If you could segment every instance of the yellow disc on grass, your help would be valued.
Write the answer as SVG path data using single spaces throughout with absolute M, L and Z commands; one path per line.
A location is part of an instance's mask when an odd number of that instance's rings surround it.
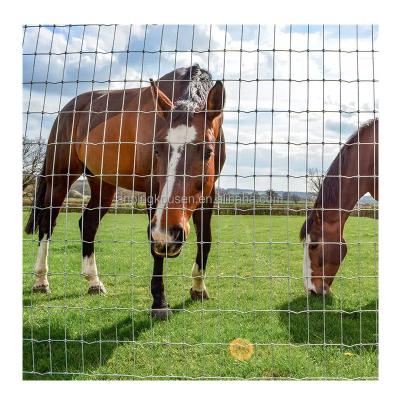
M 246 339 L 238 338 L 231 341 L 229 347 L 230 352 L 233 358 L 240 361 L 245 361 L 250 360 L 253 355 L 254 351 L 254 347 L 252 343 Z

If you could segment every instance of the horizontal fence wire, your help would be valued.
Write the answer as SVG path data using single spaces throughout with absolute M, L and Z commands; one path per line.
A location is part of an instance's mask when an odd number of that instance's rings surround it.
M 23 238 L 23 379 L 80 379 L 299 380 L 312 379 L 375 380 L 378 376 L 378 144 L 377 43 L 377 25 L 190 25 L 47 24 L 23 26 L 23 221 L 39 232 Z M 153 311 L 161 308 L 170 311 L 164 321 Z M 372 138 L 366 145 L 363 134 L 372 129 Z M 207 221 L 211 213 L 212 236 L 208 234 Z M 159 251 L 168 253 L 161 268 Z M 225 89 L 217 97 L 219 80 Z M 167 108 L 163 90 L 172 105 Z M 328 280 L 332 295 L 325 291 Z M 214 107 L 223 97 L 224 105 Z M 178 141 L 180 126 L 185 128 Z

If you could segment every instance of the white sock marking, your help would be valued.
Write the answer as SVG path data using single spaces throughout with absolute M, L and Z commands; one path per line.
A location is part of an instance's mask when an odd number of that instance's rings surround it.
M 47 272 L 48 274 L 48 252 L 49 242 L 45 234 L 40 243 L 37 258 L 34 270 L 36 277 L 35 286 L 48 285 Z
M 193 265 L 192 269 L 193 285 L 193 290 L 197 291 L 198 292 L 202 292 L 206 290 L 206 287 L 204 281 L 204 277 L 203 272 L 205 271 L 201 271 L 196 261 Z
M 100 279 L 99 281 L 98 275 L 95 257 L 95 253 L 92 253 L 92 255 L 88 257 L 88 256 L 83 257 L 82 264 L 82 274 L 89 283 L 89 286 L 97 286 L 101 284 Z
M 193 142 L 196 136 L 196 131 L 193 127 L 189 127 L 185 125 L 181 125 L 168 131 L 168 140 L 171 150 L 171 154 L 167 170 L 167 178 L 158 201 L 156 212 L 155 214 L 156 224 L 152 231 L 152 239 L 163 243 L 173 241 L 173 238 L 167 233 L 165 228 L 161 230 L 161 221 L 163 212 L 172 194 L 176 178 L 176 172 L 178 164 L 183 153 L 184 144 Z
M 308 233 L 307 235 L 304 242 L 304 248 L 303 269 L 304 288 L 308 291 L 312 290 L 316 292 L 316 289 L 311 279 L 312 276 L 311 261 L 309 254 L 309 250 L 310 236 Z

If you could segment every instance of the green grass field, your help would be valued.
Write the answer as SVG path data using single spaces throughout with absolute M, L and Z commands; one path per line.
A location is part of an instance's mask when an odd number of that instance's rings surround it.
M 345 237 L 349 245 L 348 254 L 333 285 L 333 296 L 329 298 L 307 298 L 302 285 L 302 263 L 303 249 L 297 236 L 304 218 L 279 216 L 213 216 L 214 241 L 207 268 L 207 287 L 212 298 L 204 302 L 192 302 L 189 295 L 191 269 L 196 251 L 194 228 L 181 255 L 168 261 L 165 267 L 165 284 L 168 302 L 176 311 L 168 321 L 152 320 L 149 314 L 151 299 L 149 286 L 152 269 L 152 262 L 146 237 L 146 215 L 106 215 L 97 234 L 96 255 L 101 278 L 109 293 L 103 296 L 88 296 L 86 283 L 80 275 L 79 213 L 61 213 L 50 248 L 50 295 L 30 293 L 34 278 L 32 272 L 38 244 L 32 237 L 24 236 L 23 319 L 23 379 L 149 379 L 153 378 L 202 379 L 357 379 L 378 378 L 377 301 L 378 297 L 377 266 L 377 220 L 351 217 L 346 225 Z M 254 344 L 254 356 L 248 361 L 237 361 L 229 353 L 229 343 L 235 338 L 244 338 Z

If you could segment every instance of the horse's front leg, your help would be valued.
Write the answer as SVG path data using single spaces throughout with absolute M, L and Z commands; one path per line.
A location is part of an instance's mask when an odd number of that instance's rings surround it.
M 170 316 L 172 312 L 166 300 L 164 291 L 163 274 L 163 258 L 154 252 L 153 247 L 151 231 L 151 222 L 153 211 L 153 206 L 151 194 L 147 193 L 146 199 L 147 207 L 147 212 L 149 220 L 148 231 L 148 236 L 150 243 L 151 252 L 154 262 L 153 271 L 153 275 L 151 281 L 151 292 L 153 299 L 151 314 L 153 317 L 161 319 L 166 319 Z
M 197 254 L 195 263 L 193 264 L 192 271 L 193 285 L 190 290 L 190 295 L 193 300 L 200 300 L 209 299 L 209 295 L 204 282 L 207 259 L 211 248 L 212 235 L 211 234 L 211 220 L 213 208 L 214 196 L 214 191 L 208 201 L 204 202 L 203 207 L 196 210 L 193 214 L 193 221 L 195 226 L 197 239 Z
M 172 312 L 166 300 L 164 291 L 163 274 L 163 258 L 155 254 L 152 249 L 152 255 L 154 260 L 153 275 L 151 281 L 151 292 L 153 299 L 151 315 L 154 317 L 162 319 L 166 319 L 170 316 Z

